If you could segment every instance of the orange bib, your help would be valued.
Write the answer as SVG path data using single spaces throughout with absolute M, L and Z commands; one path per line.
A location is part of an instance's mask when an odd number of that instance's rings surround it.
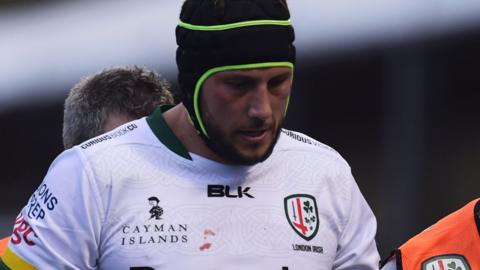
M 397 270 L 480 270 L 480 199 L 476 199 L 457 211 L 442 219 L 432 226 L 409 240 L 397 250 L 396 255 L 401 264 L 402 268 Z M 398 262 L 396 266 L 400 266 Z
M 4 252 L 7 247 L 8 243 L 10 239 L 10 237 L 6 237 L 2 239 L 0 239 L 0 257 L 2 256 Z

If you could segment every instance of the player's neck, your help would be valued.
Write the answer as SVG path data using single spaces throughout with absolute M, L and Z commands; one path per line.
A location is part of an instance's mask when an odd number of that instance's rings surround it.
M 226 160 L 221 157 L 214 152 L 209 148 L 198 134 L 196 130 L 193 125 L 189 121 L 187 112 L 185 108 L 181 102 L 163 114 L 165 121 L 176 136 L 189 152 L 193 153 L 212 160 L 223 163 L 227 163 Z

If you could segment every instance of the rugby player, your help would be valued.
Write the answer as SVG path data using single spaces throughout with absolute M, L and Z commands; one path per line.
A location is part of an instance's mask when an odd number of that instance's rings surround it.
M 65 151 L 54 161 L 44 180 L 19 217 L 28 235 L 16 245 L 10 244 L 2 259 L 7 269 L 59 268 L 64 269 L 346 269 L 378 269 L 379 257 L 375 243 L 376 219 L 353 179 L 349 166 L 337 152 L 308 136 L 282 128 L 291 91 L 295 61 L 294 33 L 286 0 L 187 0 L 183 4 L 176 32 L 177 48 L 178 81 L 183 94 L 182 103 L 170 108 L 160 107 L 150 116 L 127 123 L 116 129 Z

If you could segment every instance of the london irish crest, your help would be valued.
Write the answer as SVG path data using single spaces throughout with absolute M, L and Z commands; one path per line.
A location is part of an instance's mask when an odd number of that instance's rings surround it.
M 455 254 L 448 254 L 446 255 L 442 255 L 433 257 L 427 260 L 422 263 L 422 270 L 470 270 L 471 268 L 468 262 L 463 255 Z
M 318 231 L 319 225 L 318 214 L 318 210 L 315 198 L 313 196 L 305 194 L 296 194 L 288 196 L 284 200 L 284 204 L 286 216 L 289 223 L 296 233 L 304 239 L 308 241 L 314 238 Z

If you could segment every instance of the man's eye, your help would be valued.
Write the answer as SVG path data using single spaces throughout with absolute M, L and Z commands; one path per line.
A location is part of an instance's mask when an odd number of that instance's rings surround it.
M 275 88 L 281 86 L 281 85 L 289 80 L 289 77 L 287 76 L 282 76 L 271 79 L 269 82 L 268 82 L 270 90 L 271 88 Z

